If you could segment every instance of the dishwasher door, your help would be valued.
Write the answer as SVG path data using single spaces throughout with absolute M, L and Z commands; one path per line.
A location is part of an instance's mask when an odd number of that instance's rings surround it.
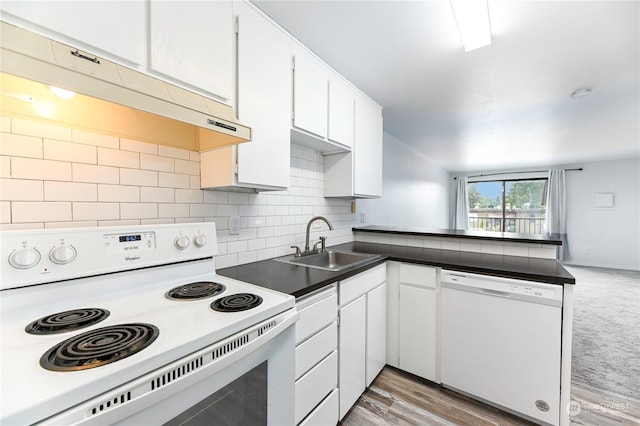
M 443 385 L 540 423 L 558 425 L 560 416 L 562 286 L 448 271 L 442 271 L 441 289 L 441 378 Z

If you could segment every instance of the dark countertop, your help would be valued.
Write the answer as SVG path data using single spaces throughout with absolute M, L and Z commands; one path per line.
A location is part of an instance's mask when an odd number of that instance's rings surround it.
M 556 234 L 537 235 L 505 232 L 475 231 L 469 230 L 407 228 L 386 226 L 368 225 L 370 226 L 357 227 L 351 228 L 355 232 L 367 232 L 397 234 L 440 237 L 477 239 L 495 241 L 520 242 L 553 245 L 562 245 L 562 239 L 560 235 Z
M 221 275 L 300 297 L 337 281 L 342 280 L 390 260 L 422 264 L 462 272 L 467 272 L 562 285 L 567 284 L 575 284 L 575 278 L 555 260 L 454 251 L 359 242 L 352 242 L 330 247 L 331 249 L 381 255 L 381 258 L 367 265 L 339 272 L 335 272 L 293 265 L 272 260 L 267 260 L 216 270 Z

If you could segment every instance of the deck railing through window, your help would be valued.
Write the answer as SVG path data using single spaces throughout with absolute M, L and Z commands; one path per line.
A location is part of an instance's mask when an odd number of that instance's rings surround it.
M 477 230 L 503 232 L 512 232 L 530 234 L 544 234 L 545 209 L 539 209 L 524 212 L 520 211 L 508 213 L 505 218 L 492 216 L 490 209 L 470 209 L 469 213 L 469 230 Z

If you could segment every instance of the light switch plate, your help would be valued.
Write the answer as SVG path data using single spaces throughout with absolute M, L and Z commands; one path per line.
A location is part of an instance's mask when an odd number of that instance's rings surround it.
M 230 228 L 229 234 L 232 235 L 238 235 L 239 233 L 240 221 L 240 217 L 238 216 L 232 216 L 230 217 L 229 218 L 229 230 Z

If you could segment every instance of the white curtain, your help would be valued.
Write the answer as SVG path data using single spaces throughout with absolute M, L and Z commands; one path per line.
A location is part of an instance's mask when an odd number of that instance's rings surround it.
M 547 208 L 545 226 L 545 232 L 549 234 L 557 234 L 562 240 L 562 246 L 558 248 L 557 257 L 559 261 L 569 260 L 569 250 L 566 231 L 566 197 L 565 170 L 561 169 L 553 169 L 549 171 L 546 204 Z
M 467 177 L 459 177 L 457 180 L 457 186 L 454 211 L 452 216 L 451 225 L 452 229 L 457 229 L 464 230 L 468 229 L 468 202 L 467 185 L 468 181 Z

